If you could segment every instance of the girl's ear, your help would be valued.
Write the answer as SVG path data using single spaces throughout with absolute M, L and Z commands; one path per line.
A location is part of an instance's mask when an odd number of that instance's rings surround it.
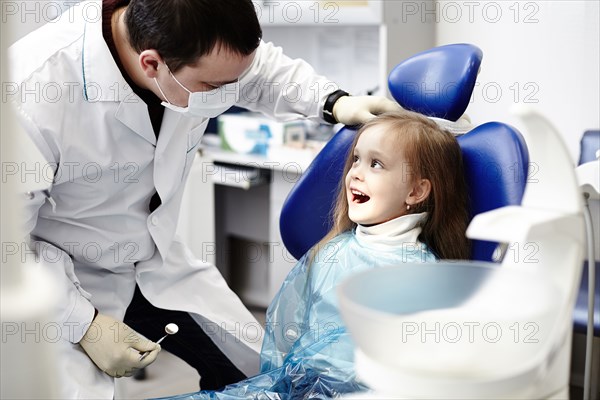
M 139 62 L 140 66 L 146 77 L 152 79 L 158 76 L 158 71 L 159 67 L 165 67 L 162 59 L 156 50 L 150 49 L 141 52 L 139 56 Z
M 414 184 L 412 191 L 408 195 L 406 200 L 406 204 L 410 205 L 414 205 L 423 202 L 429 195 L 431 191 L 431 184 L 430 180 L 426 179 L 420 179 Z

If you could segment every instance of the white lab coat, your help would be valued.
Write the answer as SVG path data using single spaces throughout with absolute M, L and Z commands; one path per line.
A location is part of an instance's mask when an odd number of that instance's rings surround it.
M 57 370 L 62 372 L 60 398 L 113 398 L 114 380 L 95 366 L 78 344 L 93 317 L 94 307 L 100 312 L 122 320 L 137 282 L 146 299 L 159 308 L 188 311 L 240 370 L 250 375 L 257 372 L 263 330 L 228 286 L 214 265 L 195 259 L 175 234 L 184 185 L 208 120 L 188 118 L 166 108 L 158 141 L 154 135 L 146 105 L 127 85 L 102 38 L 101 1 L 85 1 L 65 12 L 58 21 L 49 23 L 19 41 L 9 49 L 10 76 L 20 91 L 7 97 L 14 102 L 23 127 L 49 163 L 38 168 L 41 177 L 54 174 L 50 195 L 56 206 L 42 192 L 23 199 L 27 206 L 27 230 L 38 243 L 38 253 L 47 261 L 41 264 L 56 277 L 61 306 L 52 320 L 63 328 L 62 338 L 55 345 L 60 356 Z M 240 106 L 265 113 L 279 119 L 305 117 L 320 121 L 324 97 L 336 88 L 302 61 L 289 59 L 271 44 L 261 43 L 251 66 L 241 79 Z M 149 200 L 156 189 L 163 204 L 151 214 L 148 210 Z

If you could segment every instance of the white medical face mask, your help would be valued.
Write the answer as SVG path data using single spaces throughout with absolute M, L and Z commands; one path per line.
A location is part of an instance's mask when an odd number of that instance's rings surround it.
M 180 107 L 170 103 L 167 97 L 161 88 L 156 78 L 154 79 L 160 92 L 167 101 L 160 103 L 165 107 L 189 117 L 213 118 L 223 113 L 239 101 L 239 81 L 227 84 L 210 91 L 200 92 L 192 92 L 179 82 L 167 67 L 170 75 L 181 87 L 189 93 L 188 102 L 188 107 Z

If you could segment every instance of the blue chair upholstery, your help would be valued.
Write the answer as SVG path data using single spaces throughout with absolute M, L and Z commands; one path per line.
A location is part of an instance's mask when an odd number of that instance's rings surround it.
M 585 335 L 587 331 L 588 307 L 588 273 L 589 263 L 585 260 L 580 287 L 577 297 L 575 308 L 573 313 L 574 331 Z M 595 262 L 596 272 L 595 278 L 596 277 L 594 301 L 594 336 L 600 337 L 600 262 Z
M 523 196 L 527 175 L 529 156 L 524 139 L 516 129 L 508 125 L 497 122 L 489 122 L 475 128 L 465 135 L 457 138 L 462 151 L 467 183 L 469 189 L 471 217 L 484 212 L 510 205 L 520 205 Z M 493 253 L 498 243 L 475 240 L 472 243 L 471 260 L 491 261 Z
M 587 329 L 588 309 L 588 274 L 589 262 L 586 260 L 582 274 L 582 278 L 573 315 L 574 325 L 574 331 L 585 335 Z M 596 153 L 600 148 L 600 130 L 591 130 L 585 132 L 580 142 L 580 152 L 579 165 L 597 160 Z M 596 272 L 596 278 L 594 298 L 594 336 L 600 337 L 600 262 L 595 262 Z M 597 241 L 600 232 L 595 231 L 594 234 Z
M 596 154 L 597 151 L 600 150 L 600 130 L 591 130 L 585 132 L 580 142 L 580 157 L 578 165 L 593 161 L 597 159 Z
M 356 133 L 355 129 L 344 127 L 330 140 L 313 161 L 295 185 L 284 203 L 280 217 L 280 231 L 285 247 L 296 259 L 300 259 L 310 248 L 326 235 L 332 225 L 330 217 L 339 186 L 347 153 Z
M 417 55 L 403 62 L 395 68 L 389 79 L 390 90 L 396 99 L 404 108 L 424 113 L 429 116 L 456 120 L 464 113 L 474 86 L 482 56 L 480 50 L 473 45 L 462 44 L 439 47 Z M 472 215 L 507 205 L 520 204 L 525 185 L 528 163 L 528 152 L 522 136 L 513 127 L 495 122 L 490 122 L 482 125 L 460 138 L 459 143 L 463 151 L 470 194 Z M 339 131 L 320 152 L 290 193 L 283 206 L 280 221 L 281 236 L 288 251 L 298 259 L 325 235 L 331 227 L 331 212 L 342 176 L 344 163 L 356 131 L 346 127 Z M 473 247 L 472 259 L 489 261 L 496 244 L 476 241 Z M 405 88 L 409 88 L 414 97 L 409 97 Z M 448 67 L 448 75 L 440 65 Z M 431 88 L 437 88 L 438 92 L 434 93 Z M 451 92 L 448 87 L 456 88 Z

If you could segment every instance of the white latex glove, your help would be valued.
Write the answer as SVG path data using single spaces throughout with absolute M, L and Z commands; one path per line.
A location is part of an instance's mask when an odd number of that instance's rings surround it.
M 122 322 L 116 320 L 106 315 L 98 314 L 93 321 L 90 327 L 79 343 L 90 358 L 100 369 L 109 375 L 115 377 L 131 376 L 135 371 L 152 363 L 156 358 L 161 349 L 159 345 L 147 339 Z M 149 351 L 151 352 L 140 362 L 141 352 Z
M 332 112 L 335 119 L 340 123 L 351 126 L 363 123 L 381 113 L 392 111 L 397 111 L 402 109 L 397 103 L 381 96 L 342 96 L 334 104 Z

